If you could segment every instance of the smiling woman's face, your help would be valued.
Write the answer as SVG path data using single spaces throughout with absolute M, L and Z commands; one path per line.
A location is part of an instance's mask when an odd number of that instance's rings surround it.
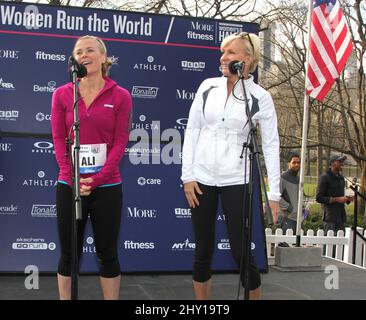
M 241 61 L 245 60 L 246 56 L 245 51 L 245 46 L 243 42 L 237 39 L 236 39 L 227 44 L 226 46 L 222 48 L 220 60 L 221 72 L 222 72 L 224 76 L 231 76 L 228 66 L 230 62 L 236 60 Z
M 88 75 L 99 72 L 102 73 L 102 65 L 106 59 L 106 55 L 107 54 L 103 53 L 97 40 L 92 38 L 86 38 L 78 40 L 75 46 L 73 51 L 73 55 L 77 62 L 84 65 L 87 69 Z

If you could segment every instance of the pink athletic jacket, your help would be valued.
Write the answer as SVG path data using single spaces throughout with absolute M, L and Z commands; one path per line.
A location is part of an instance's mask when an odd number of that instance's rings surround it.
M 129 92 L 125 89 L 119 86 L 112 79 L 105 77 L 105 86 L 96 97 L 88 109 L 81 98 L 78 103 L 78 110 L 80 122 L 80 144 L 100 144 L 105 143 L 107 146 L 107 155 L 105 164 L 99 172 L 92 174 L 81 174 L 82 178 L 93 177 L 92 189 L 102 185 L 121 183 L 121 177 L 119 167 L 119 163 L 124 153 L 125 148 L 128 141 L 131 119 L 132 100 Z M 51 126 L 56 158 L 60 170 L 58 180 L 63 181 L 72 186 L 72 174 L 70 166 L 70 158 L 65 156 L 66 152 L 65 138 L 67 138 L 73 123 L 74 114 L 73 109 L 73 86 L 71 82 L 58 88 L 53 94 L 52 100 L 51 121 Z M 74 135 L 72 131 L 71 140 L 73 144 Z

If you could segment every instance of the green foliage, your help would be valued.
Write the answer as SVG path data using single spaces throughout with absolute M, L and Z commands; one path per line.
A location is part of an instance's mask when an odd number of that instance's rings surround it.
M 313 229 L 315 233 L 318 229 L 323 229 L 323 223 L 322 218 L 323 218 L 321 209 L 321 205 L 319 203 L 315 203 L 310 206 L 309 210 L 310 210 L 309 214 L 307 218 L 303 223 L 304 234 L 305 233 L 306 235 L 307 230 L 312 229 Z M 346 227 L 350 227 L 353 225 L 354 213 L 353 209 L 353 204 L 348 205 L 350 206 L 346 206 L 346 212 L 347 218 Z M 358 215 L 357 224 L 358 227 L 366 228 L 366 215 L 362 216 Z
M 310 212 L 307 218 L 303 222 L 302 229 L 304 230 L 304 234 L 306 234 L 307 230 L 312 229 L 316 233 L 318 229 L 323 229 L 322 214 L 319 210 L 315 211 L 311 206 L 310 211 Z
M 316 196 L 316 192 L 317 184 L 315 183 L 305 183 L 304 186 L 304 194 L 307 198 L 308 197 L 314 198 Z
M 321 204 L 315 202 L 310 205 L 309 210 L 309 214 L 307 218 L 303 221 L 302 228 L 304 230 L 304 234 L 306 234 L 307 230 L 312 229 L 316 233 L 318 229 L 323 229 L 323 216 L 321 208 Z M 316 194 L 316 189 L 317 185 L 316 180 L 318 179 L 310 179 L 313 177 L 305 177 L 304 192 L 306 201 L 306 198 L 314 199 Z M 346 205 L 346 212 L 347 218 L 346 227 L 350 227 L 353 226 L 354 207 L 352 202 L 350 205 Z M 366 215 L 362 216 L 358 215 L 357 220 L 357 226 L 366 229 Z M 279 227 L 279 225 L 275 225 L 271 227 L 272 231 Z M 269 227 L 267 223 L 265 223 L 265 227 Z
M 357 218 L 357 226 L 366 229 L 366 217 L 365 215 L 363 216 L 358 215 Z M 352 226 L 354 222 L 354 215 L 353 213 L 351 214 L 347 214 L 347 226 Z

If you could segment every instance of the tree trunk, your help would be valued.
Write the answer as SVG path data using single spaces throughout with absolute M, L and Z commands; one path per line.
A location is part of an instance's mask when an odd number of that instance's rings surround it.
M 365 195 L 366 174 L 366 163 L 363 161 L 360 162 L 361 172 L 361 180 L 360 182 L 361 186 L 359 189 L 360 193 L 364 194 Z M 364 201 L 361 197 L 357 197 L 359 198 L 358 205 L 358 215 L 363 217 L 365 212 L 365 199 Z
M 330 162 L 331 150 L 328 146 L 326 149 L 326 157 L 324 167 L 324 171 L 325 171 L 329 168 Z

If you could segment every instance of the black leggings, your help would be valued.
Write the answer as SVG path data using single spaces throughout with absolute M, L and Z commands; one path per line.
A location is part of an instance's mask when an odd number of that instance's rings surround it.
M 232 255 L 239 268 L 242 255 L 243 225 L 242 211 L 244 200 L 244 185 L 237 185 L 222 187 L 209 186 L 198 183 L 203 194 L 198 196 L 199 206 L 191 210 L 195 237 L 195 258 L 193 270 L 193 280 L 200 282 L 205 282 L 211 278 L 211 263 L 214 250 L 216 215 L 218 207 L 218 197 L 220 194 L 225 217 Z M 259 287 L 261 284 L 260 274 L 252 255 L 250 255 L 249 278 L 249 289 L 253 290 Z M 241 278 L 242 285 L 244 286 L 244 273 L 245 269 L 243 264 Z M 248 194 L 246 197 L 248 204 Z
M 85 227 L 87 222 L 88 214 L 90 215 L 94 236 L 96 250 L 101 277 L 110 278 L 120 275 L 120 265 L 118 259 L 117 241 L 120 228 L 122 201 L 122 185 L 115 186 L 95 188 L 90 195 L 86 197 L 81 197 L 82 201 L 82 219 L 78 221 L 78 249 L 79 257 L 81 256 Z M 61 250 L 61 255 L 58 266 L 58 273 L 64 276 L 71 276 L 71 255 L 72 189 L 70 186 L 58 182 L 56 192 L 57 219 Z

